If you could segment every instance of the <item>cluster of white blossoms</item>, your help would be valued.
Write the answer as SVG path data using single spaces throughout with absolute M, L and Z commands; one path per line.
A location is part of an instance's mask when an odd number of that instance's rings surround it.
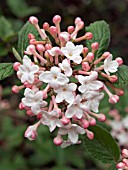
M 111 129 L 111 133 L 113 137 L 117 140 L 119 145 L 121 146 L 119 147 L 128 148 L 128 118 L 127 114 L 126 116 L 122 118 L 118 111 L 119 110 L 114 109 L 110 111 L 109 114 L 115 119 L 111 120 L 108 120 L 106 121 L 109 126 L 110 124 Z
M 91 141 L 94 137 L 93 132 L 89 131 L 87 127 L 96 125 L 96 120 L 105 121 L 106 117 L 103 113 L 98 113 L 99 109 L 99 104 L 104 96 L 104 91 L 108 94 L 110 103 L 117 103 L 120 95 L 123 95 L 123 89 L 117 89 L 113 84 L 118 78 L 114 74 L 118 69 L 118 68 L 123 62 L 121 58 L 112 59 L 113 55 L 108 52 L 104 52 L 100 58 L 96 59 L 95 54 L 99 47 L 99 43 L 95 42 L 91 44 L 91 51 L 86 47 L 82 45 L 81 41 L 86 40 L 90 40 L 93 36 L 91 32 L 86 32 L 82 37 L 77 37 L 78 32 L 84 27 L 84 22 L 78 17 L 75 19 L 74 26 L 69 26 L 66 31 L 61 31 L 60 27 L 61 17 L 57 14 L 53 19 L 54 27 L 45 22 L 42 29 L 38 26 L 38 20 L 35 16 L 30 17 L 29 22 L 34 25 L 42 39 L 43 40 L 36 40 L 35 36 L 31 33 L 28 35 L 29 43 L 28 47 L 24 51 L 23 63 L 18 62 L 14 63 L 14 68 L 17 72 L 17 77 L 21 80 L 22 84 L 21 86 L 13 86 L 12 91 L 18 94 L 21 89 L 24 89 L 24 95 L 18 108 L 26 110 L 27 115 L 37 117 L 38 121 L 36 124 L 29 126 L 24 135 L 30 140 L 34 140 L 37 135 L 37 128 L 41 125 L 49 126 L 48 127 L 51 133 L 57 128 L 56 135 L 53 141 L 56 145 L 60 145 L 63 148 L 73 144 L 78 144 L 82 142 L 79 139 L 79 134 L 86 134 Z M 113 95 L 109 90 L 108 86 L 112 88 L 115 92 Z

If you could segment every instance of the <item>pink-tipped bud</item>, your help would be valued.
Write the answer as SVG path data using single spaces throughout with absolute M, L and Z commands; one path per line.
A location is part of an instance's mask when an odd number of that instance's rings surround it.
M 119 101 L 119 96 L 115 95 L 111 95 L 109 99 L 109 103 L 115 104 L 116 103 Z
M 115 59 L 118 63 L 120 67 L 123 63 L 123 62 L 122 58 L 118 57 Z
M 99 46 L 99 43 L 97 42 L 93 43 L 91 45 L 92 50 L 95 50 L 93 51 L 98 50 Z
M 111 52 L 104 52 L 102 56 L 104 57 L 104 59 L 108 57 L 109 57 L 110 53 Z
M 86 72 L 90 70 L 90 67 L 88 62 L 83 62 L 82 65 L 82 69 Z
M 88 48 L 86 47 L 85 47 L 83 48 L 83 52 L 82 52 L 85 57 L 88 52 Z
M 71 34 L 73 33 L 75 29 L 74 26 L 69 26 L 68 29 L 68 33 Z
M 124 168 L 125 166 L 126 165 L 122 162 L 121 162 L 117 164 L 116 167 L 117 168 Z
M 89 125 L 91 126 L 95 126 L 96 125 L 96 121 L 95 118 L 91 117 L 89 120 Z
M 87 137 L 91 140 L 94 138 L 94 133 L 88 130 L 86 130 Z
M 55 26 L 51 26 L 49 29 L 51 34 L 54 35 L 56 35 L 58 32 L 57 28 Z
M 52 18 L 54 19 L 52 20 L 54 24 L 57 24 L 61 22 L 61 16 L 60 15 L 56 15 Z
M 94 54 L 91 52 L 89 52 L 86 57 L 90 63 L 91 62 L 94 60 Z
M 75 23 L 76 25 L 82 21 L 80 17 L 78 17 L 75 19 Z
M 35 36 L 33 34 L 29 33 L 28 35 L 28 39 L 31 40 L 31 39 L 35 39 Z
M 25 132 L 24 136 L 30 140 L 30 141 L 35 140 L 37 136 L 37 131 L 36 133 L 37 128 L 34 124 L 33 126 L 29 126 Z
M 124 158 L 128 158 L 128 150 L 127 149 L 123 149 L 122 151 L 122 155 Z
M 86 129 L 89 127 L 89 122 L 85 119 L 81 119 L 82 126 L 85 130 Z
M 46 21 L 43 25 L 43 29 L 47 31 L 49 31 L 50 26 Z
M 53 141 L 55 145 L 60 146 L 63 142 L 63 140 L 61 136 L 59 135 L 56 137 L 55 137 Z
M 29 18 L 29 22 L 34 25 L 36 25 L 38 23 L 38 19 L 34 16 L 32 16 Z
M 33 45 L 36 41 L 36 39 L 31 39 L 29 42 L 30 45 Z M 28 51 L 24 51 L 25 54 L 28 54 L 26 52 Z
M 26 109 L 25 108 L 25 105 L 21 102 L 19 105 L 19 109 L 22 110 Z
M 124 162 L 127 167 L 128 169 L 128 159 L 124 158 L 124 159 L 122 160 L 123 164 Z
M 113 76 L 109 76 L 109 81 L 113 83 L 117 81 L 118 79 L 119 78 L 115 75 L 111 75 Z
M 16 62 L 13 64 L 13 68 L 16 72 L 17 71 L 19 70 L 19 66 L 22 64 L 18 62 Z
M 103 114 L 102 113 L 98 114 L 99 118 L 97 119 L 101 122 L 104 122 L 106 120 L 106 116 Z
M 81 30 L 84 26 L 84 22 L 82 21 L 78 22 L 76 25 L 76 29 L 77 31 Z
M 62 32 L 59 34 L 59 38 L 61 42 L 66 42 L 70 40 L 70 34 L 67 32 Z
M 65 117 L 64 115 L 60 120 L 63 124 L 64 125 L 66 125 L 70 123 L 70 119 Z
M 37 115 L 37 119 L 40 120 L 42 117 L 42 113 L 38 113 Z
M 34 114 L 31 110 L 30 107 L 26 112 L 27 115 L 30 116 L 34 116 Z
M 87 32 L 85 35 L 86 39 L 89 40 L 93 38 L 93 34 L 91 32 Z
M 20 90 L 19 86 L 15 85 L 12 87 L 12 92 L 15 93 L 19 93 L 20 91 Z
M 35 45 L 32 44 L 28 46 L 26 50 L 27 53 L 31 55 L 35 53 Z
M 46 50 L 50 50 L 52 48 L 51 44 L 46 44 L 45 47 Z
M 32 86 L 29 82 L 25 82 L 24 85 L 26 88 L 32 88 Z
M 118 96 L 120 96 L 124 95 L 124 90 L 122 89 L 116 88 L 115 91 Z
M 41 53 L 45 51 L 45 49 L 43 45 L 41 44 L 37 44 L 36 47 L 37 50 Z

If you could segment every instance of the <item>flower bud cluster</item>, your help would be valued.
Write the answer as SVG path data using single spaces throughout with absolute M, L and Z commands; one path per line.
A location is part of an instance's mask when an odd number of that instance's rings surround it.
M 47 126 L 51 132 L 58 128 L 57 134 L 53 141 L 57 145 L 61 145 L 63 148 L 73 144 L 78 144 L 82 141 L 79 140 L 79 134 L 86 134 L 89 139 L 95 138 L 93 132 L 89 131 L 87 127 L 96 125 L 96 120 L 105 121 L 106 117 L 103 113 L 98 113 L 99 109 L 99 104 L 104 96 L 103 90 L 109 95 L 109 102 L 113 104 L 119 102 L 120 89 L 116 88 L 111 84 L 117 80 L 117 76 L 113 74 L 117 71 L 122 62 L 122 59 L 112 60 L 112 55 L 108 52 L 103 53 L 101 57 L 95 60 L 95 54 L 99 47 L 98 41 L 91 44 L 91 52 L 87 47 L 82 45 L 81 41 L 86 40 L 90 40 L 93 36 L 91 32 L 87 32 L 82 36 L 78 38 L 78 32 L 84 27 L 84 23 L 78 16 L 74 22 L 74 26 L 69 26 L 66 31 L 61 31 L 60 25 L 61 17 L 57 14 L 53 19 L 54 26 L 50 26 L 47 22 L 44 23 L 42 28 L 39 27 L 37 18 L 33 16 L 29 18 L 29 22 L 36 28 L 42 40 L 38 39 L 31 33 L 28 35 L 29 43 L 28 47 L 24 51 L 23 63 L 15 63 L 14 68 L 17 73 L 18 78 L 22 81 L 22 86 L 13 86 L 12 91 L 18 94 L 21 89 L 24 89 L 24 95 L 18 108 L 26 110 L 27 115 L 36 117 L 39 121 L 34 125 L 29 127 L 25 133 L 25 137 L 31 140 L 35 139 L 37 135 L 37 127 L 42 124 Z M 113 95 L 108 89 L 108 86 L 112 88 L 115 92 Z M 66 134 L 67 140 L 63 139 Z
M 127 149 L 123 149 L 122 152 L 122 161 L 117 164 L 116 166 L 118 169 L 119 170 L 128 170 L 128 150 Z

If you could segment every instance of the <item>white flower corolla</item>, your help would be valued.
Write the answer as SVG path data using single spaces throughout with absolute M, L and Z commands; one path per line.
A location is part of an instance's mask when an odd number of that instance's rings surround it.
M 127 115 L 124 119 L 123 117 L 122 123 L 124 127 L 124 128 L 128 129 L 128 117 Z
M 59 47 L 55 47 L 51 48 L 49 51 L 48 49 L 48 53 L 52 56 L 56 56 L 61 54 L 61 51 Z
M 44 125 L 46 125 L 50 128 L 49 129 L 51 133 L 56 127 L 62 127 L 63 126 L 61 122 L 58 118 L 59 118 L 59 113 L 58 115 L 57 111 L 53 110 L 50 112 L 43 111 L 43 116 L 40 121 L 42 121 L 40 122 Z
M 62 86 L 61 86 L 57 89 L 53 90 L 55 91 L 56 94 L 57 92 L 56 98 L 57 99 L 55 99 L 57 103 L 60 103 L 64 100 L 69 103 L 72 103 L 74 100 L 74 96 L 73 92 L 76 90 L 77 86 L 75 83 L 69 83 L 71 84 L 66 84 Z
M 78 119 L 82 118 L 84 111 L 82 107 L 81 109 L 81 103 L 82 99 L 80 95 L 77 95 L 73 103 L 69 104 L 67 111 L 66 110 L 65 115 L 67 118 L 71 118 L 75 115 Z
M 109 121 L 111 122 L 109 123 L 112 128 L 113 131 L 117 132 L 122 131 L 123 127 L 123 125 L 122 121 L 112 120 L 113 121 Z
M 68 133 L 68 138 L 73 144 L 78 142 L 78 134 L 85 134 L 85 129 L 84 129 L 76 124 L 70 124 L 63 127 L 60 127 L 58 133 L 60 135 L 67 135 Z
M 82 57 L 79 55 L 82 53 L 83 49 L 83 45 L 76 45 L 76 46 L 71 42 L 69 41 L 67 42 L 65 47 L 61 47 L 61 51 L 63 54 L 65 56 L 70 60 L 74 61 L 75 63 L 80 64 L 82 60 Z
M 65 59 L 61 62 L 63 63 L 59 63 L 59 67 L 63 70 L 65 75 L 68 77 L 70 77 L 72 74 L 72 67 L 71 69 L 70 64 L 68 60 L 66 59 Z
M 101 89 L 103 87 L 103 83 L 102 82 L 97 80 L 98 74 L 96 71 L 92 71 L 90 75 L 89 76 L 85 76 L 79 75 L 77 76 L 78 80 L 78 81 L 83 85 L 79 86 L 78 90 L 82 93 L 85 93 L 87 91 L 93 91 Z
M 66 140 L 68 141 L 63 141 L 62 145 L 61 143 L 61 148 L 65 148 L 69 146 L 74 144 L 73 141 L 72 143 L 70 139 Z M 76 142 L 78 143 L 74 143 L 76 144 L 80 144 L 82 142 L 80 141 Z
M 89 109 L 87 110 L 92 110 L 92 111 L 97 113 L 98 111 L 100 101 L 103 99 L 104 95 L 104 93 L 100 93 L 99 91 L 93 91 L 91 92 L 90 90 L 91 94 L 93 92 L 93 96 L 89 99 L 87 101 L 88 96 L 87 98 L 86 95 L 87 97 L 87 93 L 85 93 L 82 97 L 87 100 L 85 103 L 84 104 L 84 108 L 85 106 Z M 89 94 L 89 90 L 88 93 Z
M 24 93 L 25 97 L 23 98 L 22 99 L 23 104 L 26 106 L 31 107 L 32 112 L 36 115 L 40 112 L 41 112 L 41 108 L 45 107 L 47 104 L 47 102 L 43 100 L 43 95 L 42 91 L 37 91 L 37 92 L 28 88 L 26 88 Z
M 117 61 L 116 60 L 112 60 L 112 56 L 113 57 L 111 53 L 104 61 L 104 70 L 109 76 L 111 72 L 112 73 L 115 73 L 116 72 L 119 65 Z
M 38 73 L 39 67 L 37 65 L 33 65 L 31 60 L 29 59 L 31 58 L 27 58 L 29 57 L 25 55 L 23 58 L 23 65 L 21 65 L 20 64 L 19 69 L 17 73 L 18 78 L 21 79 L 22 84 L 23 83 L 27 82 L 26 81 L 32 84 L 34 81 L 34 75 L 37 71 Z
M 40 82 L 41 81 L 42 81 L 46 83 L 49 83 L 50 86 L 54 88 L 59 88 L 57 87 L 65 84 L 69 82 L 69 80 L 62 72 L 61 74 L 61 69 L 55 66 L 53 66 L 50 71 L 45 71 L 39 75 Z
M 115 135 L 117 136 L 115 136 L 121 146 L 128 146 L 128 133 L 124 131 L 118 134 Z

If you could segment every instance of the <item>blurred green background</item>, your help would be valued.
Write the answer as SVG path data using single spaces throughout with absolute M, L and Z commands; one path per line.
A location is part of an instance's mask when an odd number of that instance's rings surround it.
M 35 120 L 26 116 L 24 112 L 18 110 L 18 104 L 23 94 L 15 95 L 11 93 L 11 86 L 19 82 L 14 74 L 13 76 L 5 80 L 1 81 L 0 92 L 0 170 L 104 170 L 105 168 L 102 164 L 91 158 L 86 152 L 86 148 L 82 145 L 72 146 L 68 148 L 64 149 L 54 146 L 52 141 L 55 134 L 51 134 L 46 127 L 39 127 L 38 136 L 37 140 L 31 142 L 24 138 L 23 134 L 28 125 L 33 124 Z M 128 39 L 128 0 L 60 0 L 12 0 L 0 0 L 0 62 L 14 62 L 16 60 L 12 53 L 12 46 L 17 47 L 17 38 L 18 32 L 28 19 L 30 15 L 34 15 L 39 18 L 41 24 L 46 21 L 52 24 L 52 19 L 54 15 L 58 14 L 62 16 L 62 20 L 61 27 L 63 31 L 67 26 L 73 24 L 74 20 L 77 16 L 81 17 L 85 22 L 85 26 L 87 26 L 91 23 L 98 20 L 105 20 L 110 25 L 111 35 L 111 41 L 109 51 L 111 51 L 115 57 L 122 57 L 125 64 L 128 64 L 127 55 L 128 57 L 128 49 L 127 45 Z M 126 96 L 122 98 L 120 103 L 116 106 L 123 115 L 124 109 L 128 104 L 127 99 L 127 93 Z M 102 110 L 107 113 L 110 110 L 111 106 L 106 105 L 102 102 L 101 110 L 103 107 L 107 110 Z

